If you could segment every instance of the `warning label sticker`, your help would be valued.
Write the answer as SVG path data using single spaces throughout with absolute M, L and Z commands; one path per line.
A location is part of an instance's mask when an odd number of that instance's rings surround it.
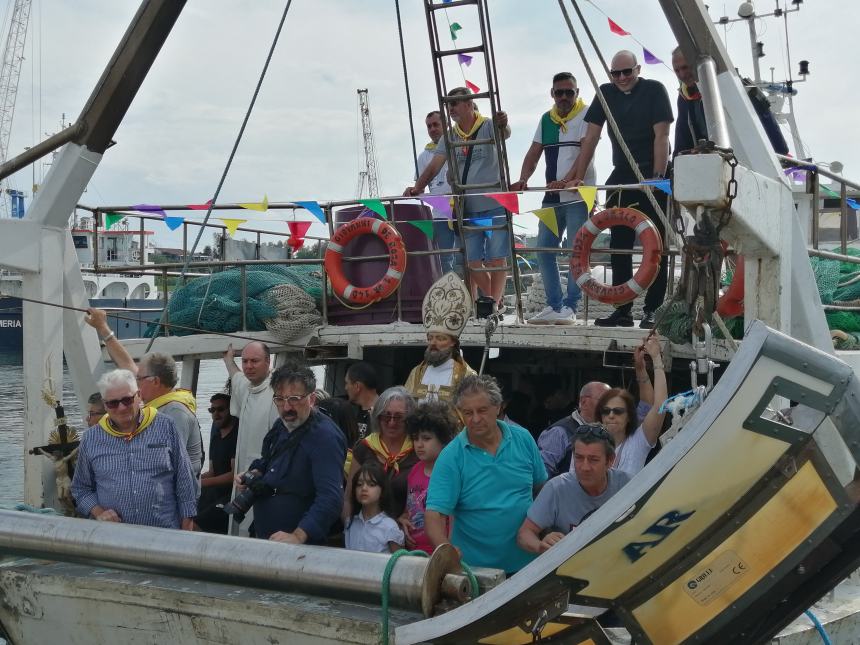
M 699 604 L 705 606 L 719 596 L 736 581 L 749 572 L 749 565 L 733 551 L 726 551 L 707 566 L 688 578 L 684 585 L 686 593 L 690 596 Z

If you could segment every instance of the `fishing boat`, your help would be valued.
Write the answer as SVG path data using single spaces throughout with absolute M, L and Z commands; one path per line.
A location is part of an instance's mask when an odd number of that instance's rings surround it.
M 858 467 L 860 460 L 860 352 L 835 351 L 807 255 L 829 253 L 817 249 L 820 177 L 849 184 L 813 162 L 802 162 L 809 181 L 797 200 L 701 1 L 661 0 L 660 4 L 688 61 L 696 61 L 711 145 L 676 160 L 672 196 L 702 225 L 721 219 L 720 238 L 744 258 L 743 340 L 713 338 L 707 320 L 720 327 L 713 290 L 685 303 L 699 324 L 687 340 L 662 343 L 675 390 L 699 390 L 658 455 L 616 495 L 563 540 L 507 580 L 499 570 L 478 570 L 473 581 L 461 571 L 453 549 L 441 547 L 429 558 L 385 556 L 0 510 L 0 625 L 11 643 L 153 641 L 185 643 L 263 642 L 524 643 L 608 643 L 605 615 L 610 611 L 624 632 L 638 643 L 767 642 L 860 566 Z M 62 146 L 42 190 L 22 221 L 0 221 L 0 263 L 23 273 L 26 450 L 44 444 L 56 412 L 39 395 L 66 358 L 79 401 L 86 398 L 106 364 L 96 337 L 78 311 L 87 296 L 70 232 L 58 214 L 72 210 L 183 7 L 183 1 L 145 0 L 76 123 L 36 150 Z M 401 382 L 420 356 L 425 338 L 404 280 L 390 297 L 358 313 L 328 298 L 331 267 L 320 258 L 304 261 L 318 269 L 321 323 L 285 337 L 271 331 L 242 331 L 243 337 L 265 339 L 279 356 L 297 355 L 326 368 L 325 387 L 339 393 L 347 361 L 362 358 L 382 366 L 385 381 Z M 472 319 L 460 339 L 468 361 L 498 375 L 527 380 L 542 374 L 588 375 L 590 380 L 618 371 L 610 355 L 630 354 L 641 341 L 640 330 L 583 325 L 544 328 L 524 325 L 517 264 L 512 262 L 515 315 Z M 440 59 L 465 52 L 441 46 L 437 21 L 446 7 L 476 11 L 482 41 L 467 51 L 483 57 L 489 88 L 475 96 L 499 112 L 487 0 L 424 1 L 442 113 L 448 88 Z M 182 385 L 194 390 L 197 361 L 221 356 L 231 337 L 212 333 L 128 341 L 124 345 L 135 358 L 152 348 L 183 358 Z M 35 507 L 55 505 L 47 460 L 26 455 L 25 501 Z M 378 198 L 393 229 L 430 211 L 398 196 Z M 319 203 L 332 235 L 366 206 L 354 201 Z M 410 266 L 426 282 L 439 274 L 438 251 L 403 247 Z M 856 609 L 831 624 L 857 634 Z M 343 255 L 361 265 L 378 251 L 344 249 Z M 578 44 L 566 3 L 559 1 L 562 16 Z M 250 261 L 237 263 L 243 291 Z M 32 152 L 0 169 L 0 174 L 31 159 Z M 293 202 L 274 203 L 269 208 L 299 209 Z M 507 191 L 506 175 L 491 190 Z M 383 267 L 397 259 L 383 251 Z M 854 256 L 828 252 L 846 263 Z

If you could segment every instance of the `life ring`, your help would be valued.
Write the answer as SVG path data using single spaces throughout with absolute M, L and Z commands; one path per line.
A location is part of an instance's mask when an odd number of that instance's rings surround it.
M 573 252 L 570 262 L 570 274 L 580 288 L 591 297 L 603 303 L 621 305 L 632 301 L 652 284 L 657 277 L 663 249 L 661 236 L 655 225 L 640 211 L 626 207 L 615 207 L 596 213 L 585 222 L 578 232 L 573 243 Z M 594 240 L 604 230 L 614 226 L 625 226 L 634 230 L 638 235 L 643 248 L 641 264 L 634 276 L 624 284 L 613 286 L 602 283 L 592 277 L 590 263 L 590 254 Z
M 400 285 L 406 266 L 406 249 L 400 233 L 390 223 L 371 217 L 359 217 L 342 225 L 335 231 L 327 245 L 324 260 L 324 265 L 333 289 L 336 295 L 347 302 L 359 305 L 368 305 L 384 299 L 391 295 Z M 344 277 L 342 262 L 344 248 L 352 239 L 365 234 L 373 234 L 380 238 L 385 244 L 389 257 L 389 266 L 385 274 L 374 284 L 368 287 L 359 287 L 352 284 Z
M 727 318 L 739 316 L 743 314 L 744 310 L 744 260 L 743 256 L 737 255 L 736 263 L 731 282 L 726 291 L 718 300 L 716 308 L 720 316 Z

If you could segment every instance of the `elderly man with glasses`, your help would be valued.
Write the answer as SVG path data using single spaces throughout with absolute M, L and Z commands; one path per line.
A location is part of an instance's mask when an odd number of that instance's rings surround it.
M 96 520 L 191 530 L 196 513 L 197 486 L 188 456 L 171 420 L 151 406 L 143 405 L 133 373 L 120 369 L 106 373 L 97 383 L 107 412 L 84 436 L 79 447 L 77 464 L 71 488 L 78 512 L 82 515 Z
M 340 513 L 343 493 L 343 466 L 346 455 L 346 444 L 344 436 L 331 419 L 314 409 L 316 380 L 312 371 L 306 366 L 291 361 L 272 372 L 270 383 L 279 417 L 263 440 L 261 457 L 252 462 L 247 471 L 236 476 L 235 485 L 243 492 L 247 485 L 253 493 L 254 537 L 295 544 L 323 544 Z
M 551 480 L 543 487 L 531 506 L 517 534 L 517 544 L 525 551 L 537 554 L 543 553 L 572 531 L 592 513 L 605 503 L 628 482 L 630 477 L 625 472 L 612 469 L 615 458 L 615 443 L 609 432 L 601 424 L 586 424 L 577 429 L 574 438 L 574 473 L 565 473 Z
M 609 84 L 600 85 L 600 92 L 604 98 L 636 165 L 645 179 L 661 179 L 666 175 L 669 156 L 669 136 L 670 124 L 674 119 L 667 90 L 659 81 L 639 77 L 640 69 L 635 54 L 623 49 L 612 58 Z M 581 142 L 581 152 L 572 169 L 565 178 L 571 187 L 583 184 L 607 116 L 598 96 L 594 98 L 585 115 L 588 128 Z M 647 216 L 664 236 L 664 227 L 645 193 L 640 190 L 615 190 L 607 196 L 606 207 L 629 207 L 637 209 Z M 663 256 L 656 280 L 646 294 L 640 328 L 652 328 L 654 324 L 654 313 L 664 300 L 667 283 L 667 257 Z M 609 185 L 639 183 L 637 178 L 612 128 L 609 128 L 609 136 L 612 147 L 613 170 L 606 182 Z M 632 254 L 612 254 L 613 285 L 622 285 L 632 278 Z M 610 316 L 595 320 L 595 325 L 633 327 L 632 302 L 619 307 Z M 636 234 L 630 227 L 612 227 L 610 245 L 612 249 L 632 250 Z M 654 196 L 665 212 L 667 201 L 665 193 L 656 190 Z

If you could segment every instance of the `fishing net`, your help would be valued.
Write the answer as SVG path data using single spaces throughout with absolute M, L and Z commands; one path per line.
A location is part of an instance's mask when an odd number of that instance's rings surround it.
M 321 317 L 316 308 L 321 298 L 321 272 L 318 267 L 298 265 L 290 266 L 269 265 L 246 267 L 246 288 L 245 327 L 242 323 L 242 279 L 240 269 L 234 268 L 195 279 L 173 292 L 168 303 L 168 323 L 174 325 L 181 325 L 208 332 L 264 331 L 269 329 L 283 340 L 297 336 L 305 329 L 319 323 Z M 161 325 L 154 323 L 147 328 L 146 337 L 154 336 Z M 198 332 L 172 327 L 171 334 L 186 335 Z

